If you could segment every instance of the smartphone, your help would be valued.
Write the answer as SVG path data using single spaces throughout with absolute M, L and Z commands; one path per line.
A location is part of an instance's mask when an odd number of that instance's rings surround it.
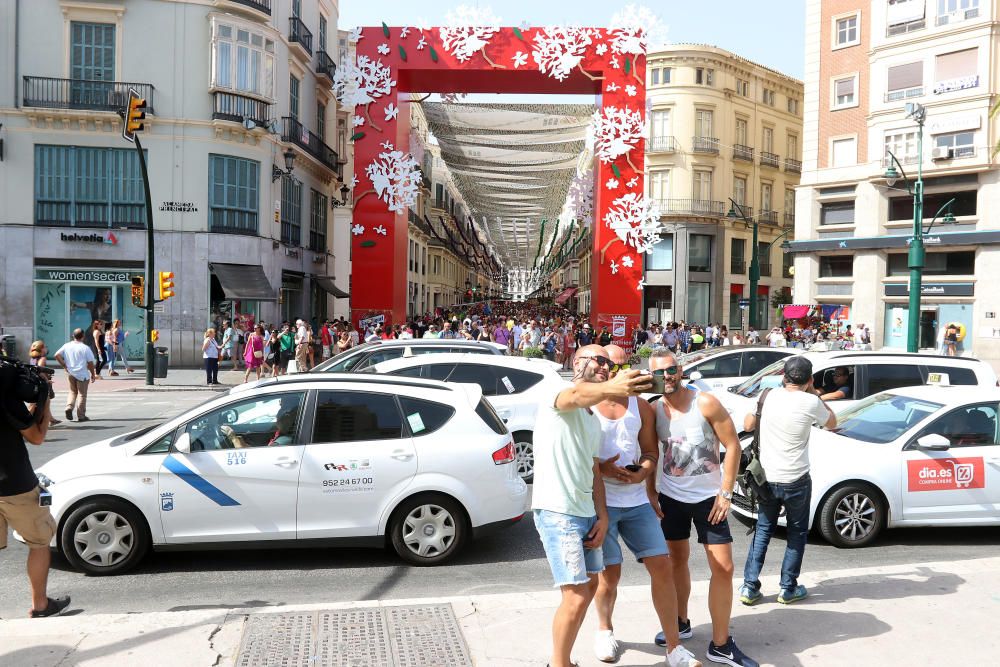
M 625 468 L 625 469 L 630 471 L 631 472 L 637 472 L 641 470 L 641 466 L 638 464 L 632 463 L 634 464 L 629 464 L 623 467 Z
M 652 384 L 652 388 L 648 391 L 658 394 L 663 394 L 665 389 L 664 379 L 664 375 L 653 375 L 651 374 L 649 378 Z

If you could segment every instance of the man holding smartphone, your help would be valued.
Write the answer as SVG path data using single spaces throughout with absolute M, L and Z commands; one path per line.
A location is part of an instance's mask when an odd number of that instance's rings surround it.
M 672 564 L 682 638 L 690 637 L 692 633 L 688 610 L 691 585 L 689 568 L 691 524 L 696 528 L 698 540 L 704 547 L 711 572 L 709 591 L 709 610 L 712 622 L 712 637 L 705 655 L 710 661 L 735 667 L 759 667 L 758 663 L 741 652 L 728 632 L 733 601 L 733 577 L 732 538 L 727 520 L 739 465 L 741 449 L 733 420 L 715 396 L 681 384 L 682 368 L 675 356 L 665 349 L 654 350 L 649 362 L 654 377 L 663 377 L 662 400 L 655 405 L 657 438 L 663 446 L 660 471 L 655 481 L 658 496 L 662 531 L 668 545 Z M 726 449 L 724 467 L 721 461 L 720 442 Z M 657 643 L 662 645 L 664 639 L 658 636 Z
M 612 619 L 623 560 L 619 535 L 637 560 L 645 565 L 651 579 L 652 600 L 666 638 L 668 667 L 698 667 L 702 664 L 686 649 L 680 645 L 676 594 L 666 545 L 653 504 L 657 503 L 656 495 L 647 492 L 645 479 L 654 476 L 658 454 L 655 411 L 647 401 L 634 395 L 626 397 L 609 397 L 597 404 L 594 413 L 601 424 L 602 438 L 599 469 L 603 478 L 608 517 L 608 530 L 602 546 L 604 569 L 600 574 L 594 603 L 598 614 L 599 628 L 594 641 L 595 656 L 603 662 L 615 662 L 619 656 L 619 646 L 614 634 Z M 607 345 L 604 350 L 611 361 L 610 378 L 631 370 L 625 350 L 615 345 Z
M 557 385 L 548 399 L 541 398 L 534 433 L 535 473 L 532 502 L 535 525 L 542 542 L 556 587 L 561 589 L 562 599 L 553 619 L 551 667 L 571 667 L 570 653 L 597 586 L 597 575 L 604 568 L 601 546 L 609 524 L 598 457 L 601 444 L 601 425 L 591 408 L 606 399 L 635 396 L 649 389 L 649 380 L 637 371 L 623 371 L 609 381 L 610 362 L 602 346 L 588 345 L 579 349 L 574 360 L 574 384 Z
M 33 605 L 28 615 L 32 618 L 53 616 L 62 612 L 71 602 L 68 596 L 55 599 L 47 598 L 47 580 L 51 557 L 50 544 L 56 532 L 56 525 L 48 506 L 49 495 L 41 490 L 28 455 L 25 440 L 39 446 L 44 442 L 51 420 L 48 400 L 41 409 L 35 405 L 27 406 L 14 394 L 13 387 L 17 371 L 12 365 L 2 364 L 0 368 L 0 550 L 7 548 L 8 526 L 17 531 L 28 547 L 27 570 L 31 588 Z

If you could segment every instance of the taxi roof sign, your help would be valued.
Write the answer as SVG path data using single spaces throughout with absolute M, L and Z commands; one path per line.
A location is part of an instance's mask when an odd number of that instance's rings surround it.
M 950 386 L 950 378 L 948 373 L 938 372 L 929 372 L 928 375 L 926 385 L 942 386 Z

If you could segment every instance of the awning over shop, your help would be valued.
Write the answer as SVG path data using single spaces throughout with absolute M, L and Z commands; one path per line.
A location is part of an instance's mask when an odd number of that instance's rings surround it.
M 218 263 L 209 263 L 209 269 L 216 276 L 227 298 L 231 300 L 277 301 L 277 295 L 265 276 L 263 269 L 260 265 L 249 265 Z
M 782 314 L 784 319 L 800 319 L 806 317 L 811 309 L 811 305 L 784 305 Z
M 333 296 L 337 298 L 348 298 L 350 294 L 342 290 L 335 285 L 333 276 L 316 276 L 313 279 L 320 287 Z
M 572 287 L 565 289 L 561 292 L 554 298 L 554 302 L 560 304 L 566 303 L 569 299 L 573 297 L 578 290 L 578 287 Z

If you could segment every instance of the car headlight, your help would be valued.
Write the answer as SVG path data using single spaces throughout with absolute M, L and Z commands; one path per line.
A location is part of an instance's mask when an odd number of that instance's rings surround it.
M 41 473 L 36 473 L 39 485 L 43 488 L 47 488 L 55 484 L 50 478 L 45 475 Z

